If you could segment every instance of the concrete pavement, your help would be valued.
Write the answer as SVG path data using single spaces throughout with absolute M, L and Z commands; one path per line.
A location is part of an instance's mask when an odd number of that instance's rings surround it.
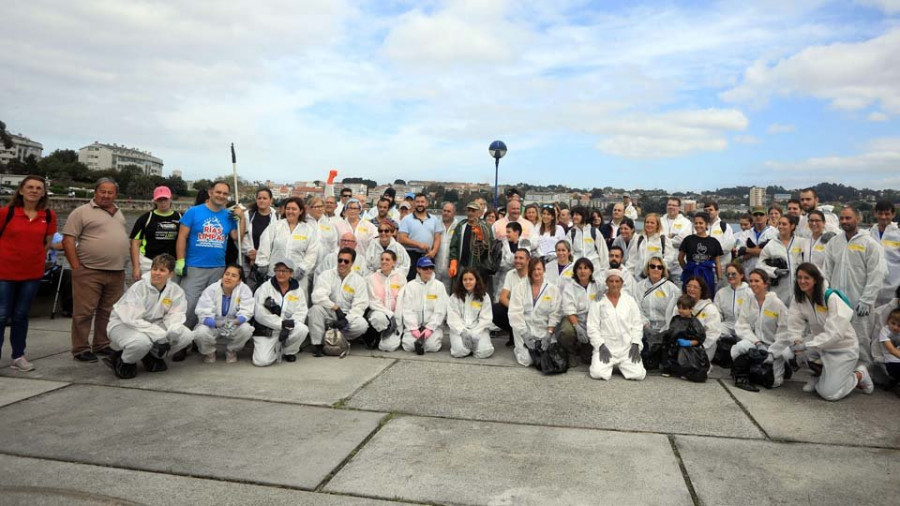
M 121 382 L 102 364 L 79 364 L 68 355 L 70 319 L 33 319 L 29 335 L 28 356 L 37 369 L 29 374 L 10 370 L 6 343 L 0 367 L 0 504 L 304 504 L 345 505 L 388 503 L 449 504 L 895 504 L 900 471 L 900 398 L 879 389 L 871 397 L 856 393 L 835 404 L 801 392 L 803 376 L 776 390 L 750 393 L 735 389 L 720 370 L 704 385 L 651 375 L 642 383 L 628 382 L 616 375 L 609 383 L 590 379 L 584 365 L 554 378 L 517 366 L 503 339 L 494 340 L 495 356 L 487 360 L 451 358 L 448 349 L 421 357 L 403 352 L 372 352 L 355 346 L 347 359 L 301 354 L 298 363 L 253 368 L 246 350 L 237 364 L 202 364 L 197 354 L 161 373 L 147 374 L 140 365 L 136 379 Z

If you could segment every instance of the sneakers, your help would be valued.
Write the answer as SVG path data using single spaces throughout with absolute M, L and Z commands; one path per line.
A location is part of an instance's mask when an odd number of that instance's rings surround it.
M 318 358 L 319 357 L 323 357 L 324 355 L 324 345 L 322 344 L 315 344 L 314 347 L 313 356 Z
M 215 363 L 216 361 L 216 356 L 215 352 L 211 352 L 213 353 L 205 354 L 203 356 L 203 363 L 210 364 Z
M 415 352 L 418 355 L 424 355 L 425 351 L 424 350 L 424 340 L 422 339 L 417 339 L 414 344 Z
M 297 361 L 297 356 L 295 355 L 288 354 L 284 354 L 282 358 L 286 362 L 292 363 Z
M 14 359 L 10 367 L 15 370 L 22 372 L 26 372 L 33 371 L 35 368 L 33 364 L 27 361 L 24 355 L 18 358 Z
M 861 389 L 865 394 L 872 394 L 874 391 L 874 384 L 869 373 L 867 369 L 864 365 L 859 365 L 854 371 L 861 373 L 861 377 L 858 381 L 857 388 Z
M 73 355 L 73 359 L 84 363 L 93 363 L 98 362 L 98 358 L 93 352 L 89 351 L 85 351 L 75 355 Z
M 746 391 L 753 392 L 759 392 L 759 388 L 751 383 L 747 377 L 742 376 L 735 378 L 734 383 L 735 387 Z
M 236 363 L 238 360 L 237 352 L 233 351 L 226 351 L 226 363 Z
M 815 392 L 817 384 L 819 380 L 819 376 L 812 376 L 802 388 L 803 392 L 810 393 Z

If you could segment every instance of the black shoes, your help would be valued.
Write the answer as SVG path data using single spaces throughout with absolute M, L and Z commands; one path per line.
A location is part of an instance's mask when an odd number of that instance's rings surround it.
M 292 363 L 297 361 L 297 355 L 284 354 L 282 358 L 286 362 L 288 362 Z
M 319 357 L 323 357 L 324 355 L 324 345 L 320 344 L 316 344 L 318 345 L 314 345 L 314 347 L 313 356 L 318 358 Z
M 113 370 L 117 378 L 122 379 L 131 379 L 135 377 L 137 372 L 137 364 L 129 364 L 122 362 L 121 358 L 122 352 L 118 352 L 113 352 L 110 356 L 103 358 L 103 363 Z
M 94 352 L 95 355 L 99 357 L 107 357 L 111 356 L 117 352 L 113 350 L 108 346 Z
M 172 355 L 171 360 L 174 362 L 180 362 L 185 360 L 187 355 L 187 348 L 185 348 L 177 352 Z
M 156 358 L 149 353 L 141 359 L 144 367 L 147 372 L 162 372 L 168 369 L 167 365 L 163 359 Z
M 90 351 L 87 351 L 74 355 L 73 354 L 73 359 L 81 362 L 88 363 L 94 363 L 98 361 L 98 357 L 94 353 Z
M 424 339 L 417 339 L 414 344 L 415 349 L 415 353 L 418 355 L 424 355 L 425 352 L 424 347 Z
M 753 392 L 759 392 L 759 388 L 751 383 L 747 377 L 736 377 L 734 381 L 734 385 L 738 388 L 746 391 Z

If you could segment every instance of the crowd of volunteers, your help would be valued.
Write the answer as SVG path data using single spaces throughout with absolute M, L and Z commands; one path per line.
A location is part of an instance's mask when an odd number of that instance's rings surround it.
M 802 367 L 812 371 L 804 390 L 835 402 L 856 390 L 871 394 L 876 383 L 896 387 L 900 378 L 900 235 L 892 202 L 876 203 L 874 227 L 860 230 L 860 211 L 846 205 L 837 215 L 820 207 L 815 190 L 805 189 L 785 207 L 755 208 L 739 218 L 739 230 L 721 220 L 717 202 L 705 202 L 702 210 L 685 217 L 678 197 L 668 199 L 665 214 L 646 214 L 638 228 L 639 211 L 627 196 L 613 207 L 608 221 L 601 210 L 561 205 L 525 205 L 516 189 L 509 189 L 505 209 L 493 210 L 481 199 L 467 203 L 460 221 L 454 203 L 442 203 L 439 215 L 431 215 L 426 194 L 406 194 L 400 200 L 390 187 L 370 211 L 344 187 L 336 198 L 330 181 L 324 198 L 274 200 L 270 189 L 259 189 L 251 206 L 230 205 L 230 184 L 217 181 L 183 214 L 172 209 L 172 192 L 162 185 L 153 192 L 154 209 L 138 218 L 130 232 L 116 201 L 119 186 L 110 178 L 98 180 L 92 200 L 74 210 L 65 221 L 60 240 L 43 177 L 27 176 L 8 206 L 0 208 L 0 340 L 9 325 L 13 369 L 25 372 L 35 369 L 25 356 L 29 309 L 47 269 L 48 251 L 63 250 L 72 274 L 72 357 L 81 363 L 102 360 L 123 380 L 137 376 L 139 361 L 146 372 L 161 372 L 195 352 L 205 364 L 217 361 L 217 345 L 227 363 L 237 362 L 240 351 L 252 345 L 252 363 L 259 367 L 298 360 L 304 347 L 315 357 L 347 355 L 353 342 L 386 352 L 433 353 L 443 349 L 446 335 L 452 357 L 483 359 L 496 353 L 492 339 L 504 337 L 517 364 L 541 368 L 561 356 L 565 367 L 584 363 L 591 378 L 609 380 L 616 369 L 626 380 L 644 380 L 648 370 L 693 382 L 705 382 L 714 363 L 730 369 L 735 387 L 750 391 L 778 387 Z M 126 262 L 131 270 L 126 291 Z

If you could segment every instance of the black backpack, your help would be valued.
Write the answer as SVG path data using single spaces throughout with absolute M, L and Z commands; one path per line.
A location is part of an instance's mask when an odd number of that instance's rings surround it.
M 3 234 L 8 225 L 12 221 L 14 214 L 14 207 L 10 205 L 7 209 L 7 213 L 2 227 L 0 227 L 0 238 Z M 52 215 L 50 209 L 44 209 L 46 222 L 48 234 L 44 234 L 49 236 L 49 230 L 51 222 Z
M 666 241 L 665 243 L 666 236 L 661 234 L 660 234 L 662 254 L 664 258 L 665 257 L 665 253 Z M 639 249 L 645 237 L 642 233 L 639 237 L 637 248 Z

